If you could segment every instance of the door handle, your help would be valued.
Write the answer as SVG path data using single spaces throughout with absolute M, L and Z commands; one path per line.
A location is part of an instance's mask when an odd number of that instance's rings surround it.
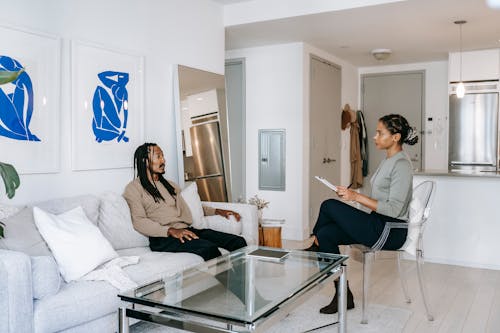
M 334 162 L 337 160 L 328 158 L 323 158 L 323 164 L 328 163 Z

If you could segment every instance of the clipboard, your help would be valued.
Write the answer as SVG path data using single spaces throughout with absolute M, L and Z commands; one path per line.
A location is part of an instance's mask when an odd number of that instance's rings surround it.
M 333 190 L 333 191 L 337 192 L 337 187 L 329 182 L 329 181 L 324 178 L 319 176 L 315 176 L 315 178 L 326 186 Z

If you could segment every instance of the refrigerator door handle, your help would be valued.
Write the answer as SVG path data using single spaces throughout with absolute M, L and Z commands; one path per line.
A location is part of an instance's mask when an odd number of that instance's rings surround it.
M 216 173 L 214 174 L 205 175 L 201 176 L 197 176 L 196 179 L 201 179 L 215 177 L 222 176 L 222 174 Z
M 478 162 L 467 162 L 451 161 L 450 164 L 453 165 L 470 165 L 485 166 L 489 166 L 493 165 L 492 163 Z

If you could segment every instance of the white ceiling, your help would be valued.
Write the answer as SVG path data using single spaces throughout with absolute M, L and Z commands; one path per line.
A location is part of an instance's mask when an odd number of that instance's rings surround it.
M 486 6 L 486 0 L 410 0 L 401 2 L 309 15 L 238 25 L 226 27 L 226 50 L 283 43 L 304 42 L 328 52 L 357 66 L 385 65 L 444 60 L 448 59 L 448 52 L 459 51 L 459 27 L 452 22 L 463 18 L 469 22 L 463 26 L 463 50 L 471 50 L 500 48 L 500 10 L 494 10 Z M 375 48 L 389 48 L 393 50 L 392 56 L 382 63 L 373 59 L 369 51 Z M 242 0 L 213 0 L 220 3 L 229 4 Z

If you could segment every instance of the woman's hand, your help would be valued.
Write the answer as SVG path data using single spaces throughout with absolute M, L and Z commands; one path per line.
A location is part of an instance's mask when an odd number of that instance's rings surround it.
M 240 221 L 241 217 L 239 213 L 230 210 L 218 209 L 216 209 L 215 214 L 225 217 L 227 219 L 231 218 L 230 217 L 230 216 L 234 216 L 236 220 L 236 221 Z
M 199 238 L 196 234 L 191 231 L 187 229 L 181 229 L 169 228 L 168 231 L 168 236 L 170 236 L 179 239 L 181 243 L 185 242 L 184 238 L 185 239 L 189 241 L 193 239 L 197 239 Z
M 351 190 L 346 187 L 342 186 L 337 186 L 337 193 L 340 198 L 347 201 L 356 201 L 358 193 L 355 191 Z

